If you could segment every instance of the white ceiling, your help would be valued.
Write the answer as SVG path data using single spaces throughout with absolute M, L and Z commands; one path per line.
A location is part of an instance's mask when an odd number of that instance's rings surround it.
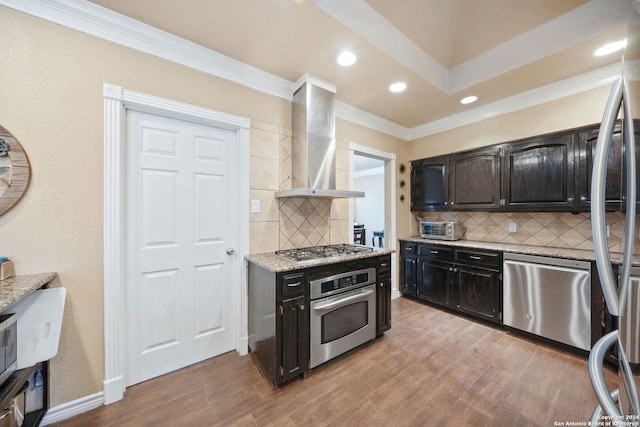
M 355 107 L 359 113 L 368 113 L 401 128 L 417 130 L 475 110 L 484 114 L 511 108 L 536 92 L 560 93 L 558 81 L 566 93 L 609 83 L 611 70 L 619 70 L 620 54 L 596 58 L 591 53 L 605 42 L 623 38 L 629 39 L 624 61 L 630 64 L 639 59 L 640 0 L 297 0 L 91 0 L 96 4 L 291 82 L 308 73 L 334 84 L 337 90 L 336 97 L 343 108 Z M 336 64 L 335 56 L 346 48 L 359 56 L 355 65 L 345 68 Z M 391 82 L 403 80 L 409 86 L 404 93 L 392 94 L 386 90 Z M 458 103 L 461 98 L 472 94 L 480 98 L 475 104 L 464 106 Z

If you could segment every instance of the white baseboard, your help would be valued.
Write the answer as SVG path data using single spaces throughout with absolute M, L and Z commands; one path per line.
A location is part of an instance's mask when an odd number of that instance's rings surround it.
M 237 351 L 241 356 L 248 354 L 248 337 L 242 337 L 239 341 Z
M 104 404 L 104 392 L 99 392 L 92 395 L 86 396 L 81 398 L 49 409 L 46 413 L 42 421 L 41 425 L 47 425 L 64 420 L 97 408 Z

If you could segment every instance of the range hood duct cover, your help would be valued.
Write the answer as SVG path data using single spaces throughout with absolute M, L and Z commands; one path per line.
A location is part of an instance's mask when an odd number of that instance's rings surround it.
M 336 174 L 335 162 L 336 154 L 335 123 L 335 91 L 308 76 L 303 76 L 304 82 L 294 94 L 292 108 L 292 183 L 293 189 L 276 192 L 276 197 L 320 197 L 331 198 L 364 197 L 364 192 L 343 190 L 336 190 L 335 178 Z

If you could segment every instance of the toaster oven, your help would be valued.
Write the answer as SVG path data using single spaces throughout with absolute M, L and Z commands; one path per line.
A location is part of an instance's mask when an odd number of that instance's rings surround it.
M 420 221 L 420 236 L 423 238 L 446 240 L 458 240 L 462 238 L 466 229 L 458 222 L 440 222 Z

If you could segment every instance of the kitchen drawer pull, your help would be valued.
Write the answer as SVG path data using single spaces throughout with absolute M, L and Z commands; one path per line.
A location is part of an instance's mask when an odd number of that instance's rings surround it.
M 430 253 L 433 254 L 437 254 L 440 252 L 436 250 L 430 250 Z
M 483 258 L 480 256 L 470 255 L 469 258 L 475 260 L 480 260 Z
M 287 286 L 290 287 L 294 287 L 299 286 L 303 283 L 299 282 L 294 282 L 296 283 L 288 283 Z
M 380 267 L 384 267 L 388 266 L 388 263 L 382 263 L 381 262 Z

